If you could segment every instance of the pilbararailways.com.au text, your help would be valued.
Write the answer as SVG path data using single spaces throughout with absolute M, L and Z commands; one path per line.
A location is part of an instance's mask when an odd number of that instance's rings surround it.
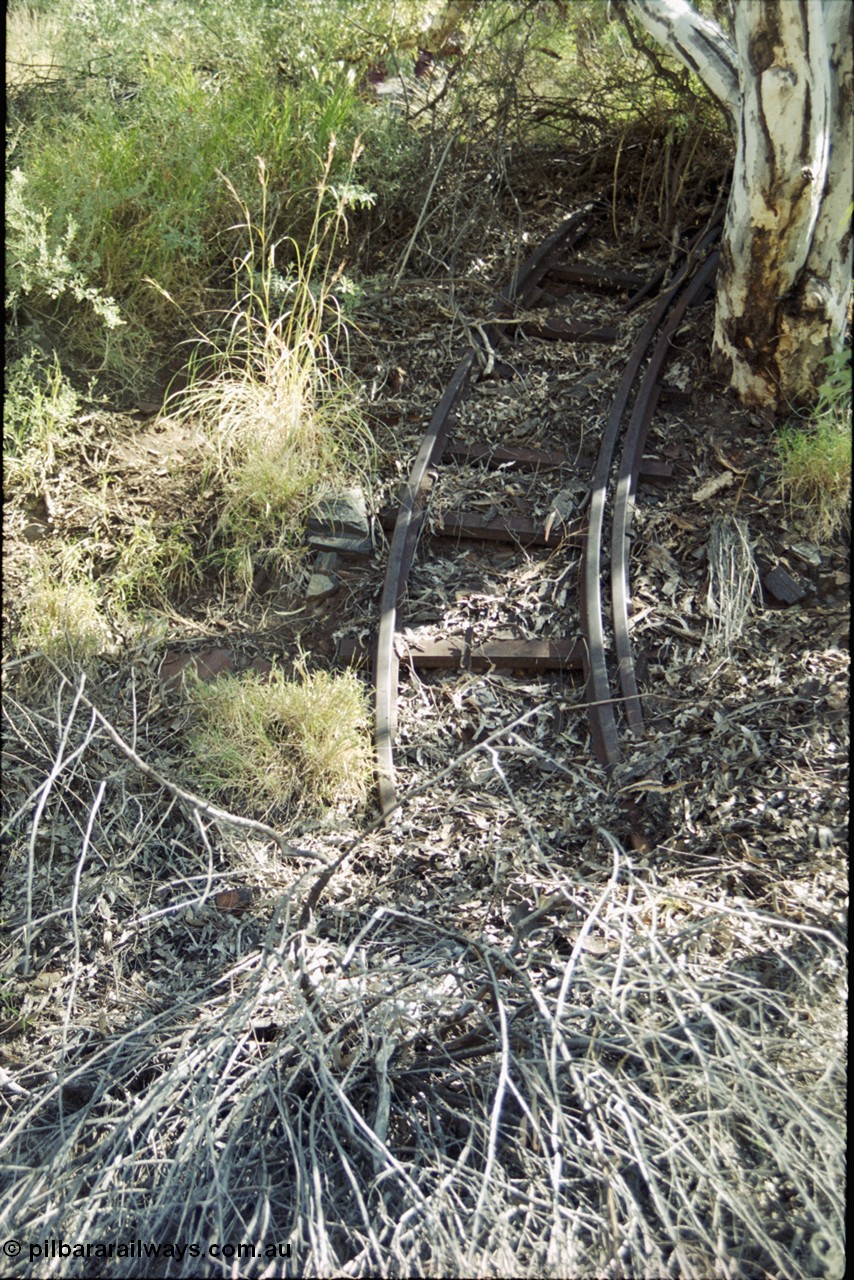
M 27 1255 L 31 1263 L 53 1259 L 174 1259 L 180 1262 L 186 1259 L 197 1259 L 203 1256 L 227 1260 L 290 1258 L 292 1245 L 284 1243 L 254 1244 L 243 1242 L 238 1244 L 220 1243 L 182 1245 L 170 1243 L 158 1244 L 137 1239 L 117 1242 L 96 1242 L 72 1243 L 56 1238 L 49 1238 L 36 1242 L 6 1240 L 0 1248 L 0 1252 L 8 1259 Z

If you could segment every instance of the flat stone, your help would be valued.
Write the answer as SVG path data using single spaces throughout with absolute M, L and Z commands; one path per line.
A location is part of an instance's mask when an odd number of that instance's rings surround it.
M 171 689 L 176 687 L 182 682 L 183 676 L 187 668 L 193 660 L 192 654 L 185 654 L 168 653 L 161 666 L 159 673 L 160 681 L 163 687 Z
M 321 552 L 316 558 L 306 593 L 308 599 L 321 600 L 335 593 L 341 587 L 340 579 L 335 572 L 339 562 L 337 553 L 331 552 Z
M 353 554 L 368 554 L 372 549 L 370 524 L 364 492 L 361 487 L 355 486 L 319 501 L 309 518 L 307 530 L 309 545 L 325 551 L 341 551 Z
M 789 605 L 796 603 L 806 595 L 806 588 L 781 566 L 777 565 L 765 574 L 762 579 L 763 585 L 768 593 L 780 604 Z
M 162 686 L 172 690 L 181 684 L 188 669 L 192 668 L 197 676 L 205 683 L 209 683 L 222 674 L 231 674 L 234 669 L 234 656 L 231 650 L 216 648 L 199 655 L 172 652 L 167 655 L 162 664 L 159 675 Z

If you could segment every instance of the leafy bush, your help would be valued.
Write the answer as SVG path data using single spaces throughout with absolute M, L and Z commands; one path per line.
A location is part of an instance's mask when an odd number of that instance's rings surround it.
M 84 264 L 75 242 L 80 228 L 71 215 L 66 215 L 63 231 L 58 230 L 51 210 L 45 206 L 38 208 L 27 202 L 27 176 L 19 169 L 14 169 L 8 183 L 6 208 L 7 228 L 6 286 L 5 305 L 15 317 L 27 297 L 33 307 L 68 295 L 77 303 L 86 303 L 107 329 L 113 329 L 124 323 L 116 302 L 87 280 L 95 264 Z

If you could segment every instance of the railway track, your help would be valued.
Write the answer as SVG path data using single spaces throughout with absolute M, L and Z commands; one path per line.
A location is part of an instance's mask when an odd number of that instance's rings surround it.
M 620 762 L 623 735 L 642 735 L 644 721 L 629 627 L 629 557 L 635 493 L 643 475 L 666 479 L 667 464 L 644 456 L 644 447 L 659 401 L 676 393 L 664 380 L 675 336 L 689 308 L 710 296 L 716 264 L 720 218 L 702 229 L 650 278 L 582 257 L 584 244 L 605 223 L 596 201 L 573 213 L 527 257 L 497 300 L 488 322 L 472 326 L 472 343 L 461 356 L 423 436 L 396 510 L 380 513 L 390 538 L 374 655 L 375 745 L 380 812 L 388 816 L 397 805 L 396 760 L 400 665 L 423 670 L 507 671 L 528 675 L 552 673 L 584 682 L 592 752 L 609 773 Z M 417 554 L 427 539 L 432 557 L 463 548 L 488 579 L 495 547 L 514 549 L 510 557 L 563 556 L 578 588 L 556 618 L 558 635 L 476 638 L 473 622 L 462 633 L 413 639 L 406 629 L 408 589 Z M 464 417 L 477 419 L 477 391 L 513 380 L 524 389 L 554 378 L 554 346 L 558 343 L 571 376 L 574 351 L 596 344 L 611 353 L 642 303 L 649 308 L 644 322 L 628 348 L 595 453 L 587 442 L 583 402 L 549 400 L 558 448 L 509 444 L 500 426 L 484 438 L 461 440 L 451 435 Z M 467 509 L 439 501 L 444 470 L 481 468 L 483 491 Z M 508 487 L 513 496 L 529 488 L 557 495 L 546 514 L 535 498 L 532 511 L 508 512 L 494 485 L 523 474 L 528 485 Z M 552 352 L 545 373 L 536 360 L 536 348 Z M 340 657 L 351 659 L 359 645 L 345 641 Z M 585 389 L 584 377 L 567 395 Z

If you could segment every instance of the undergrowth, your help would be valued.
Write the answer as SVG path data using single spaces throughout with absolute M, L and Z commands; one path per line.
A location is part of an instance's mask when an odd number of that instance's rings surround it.
M 333 134 L 342 139 L 346 157 L 368 109 L 358 90 L 357 68 L 332 57 L 311 57 L 318 44 L 304 28 L 319 15 L 315 5 L 289 6 L 289 22 L 260 3 L 235 16 L 226 5 L 212 4 L 205 14 L 191 14 L 187 25 L 166 22 L 168 5 L 138 6 L 116 0 L 112 5 L 87 7 L 73 28 L 77 51 L 68 74 L 80 81 L 81 45 L 99 50 L 76 109 L 56 114 L 47 109 L 20 129 L 15 154 L 18 172 L 6 284 L 22 328 L 36 321 L 62 335 L 63 353 L 88 375 L 98 373 L 115 387 L 139 394 L 176 322 L 165 293 L 195 318 L 210 307 L 234 252 L 228 193 L 217 175 L 225 171 L 237 188 L 249 191 L 257 155 L 265 157 L 270 178 L 274 232 L 300 240 L 312 225 L 315 185 Z M 97 307 L 108 300 L 114 325 L 108 334 L 93 326 L 83 300 Z M 299 73 L 283 70 L 278 58 L 287 46 L 298 52 Z M 44 251 L 45 219 L 52 238 Z
M 343 487 L 354 472 L 371 475 L 373 442 L 361 418 L 356 392 L 349 384 L 337 353 L 347 342 L 341 299 L 347 285 L 336 260 L 349 208 L 370 203 L 372 195 L 349 179 L 359 151 L 354 149 L 344 182 L 332 182 L 336 153 L 335 139 L 331 139 L 316 194 L 312 224 L 302 246 L 292 237 L 276 238 L 267 164 L 259 158 L 256 176 L 260 193 L 257 220 L 228 177 L 223 180 L 242 217 L 234 228 L 245 248 L 234 269 L 234 301 L 207 334 L 200 332 L 190 362 L 190 382 L 166 407 L 176 416 L 200 422 L 212 445 L 211 473 L 222 491 L 218 519 L 208 547 L 209 563 L 218 564 L 248 585 L 260 560 L 295 554 L 308 510 L 319 491 Z
M 373 256 L 382 250 L 389 231 L 399 238 L 421 223 L 420 251 L 442 233 L 442 221 L 462 213 L 459 195 L 442 189 L 475 154 L 482 158 L 484 190 L 470 191 L 475 214 L 471 233 L 483 228 L 482 197 L 513 191 L 507 151 L 560 141 L 595 148 L 623 131 L 631 149 L 637 124 L 668 139 L 648 165 L 647 184 L 669 217 L 685 183 L 702 175 L 701 135 L 714 131 L 712 114 L 681 72 L 664 79 L 630 48 L 620 25 L 599 0 L 565 10 L 497 3 L 453 7 L 457 30 L 448 32 L 417 4 L 316 4 L 303 0 L 282 9 L 255 1 L 236 10 L 218 0 L 190 7 L 179 23 L 165 0 L 141 7 L 128 0 L 78 6 L 59 0 L 50 17 L 16 4 L 9 16 L 12 73 L 10 165 L 15 169 L 6 282 L 17 332 L 36 328 L 59 349 L 64 367 L 104 379 L 113 390 L 138 397 L 156 374 L 166 344 L 174 345 L 175 318 L 167 294 L 194 320 L 219 307 L 234 249 L 228 193 L 217 174 L 224 171 L 258 218 L 250 194 L 257 155 L 267 162 L 270 236 L 303 244 L 312 229 L 315 187 L 333 136 L 338 138 L 331 181 L 344 177 L 356 136 L 366 141 L 356 179 L 377 195 L 377 206 L 359 228 Z M 377 103 L 366 76 L 400 76 L 395 103 Z M 434 45 L 436 81 L 412 74 L 420 40 Z M 33 43 L 50 43 L 42 69 L 33 67 L 28 48 L 28 20 Z M 449 136 L 456 138 L 438 189 L 429 185 Z M 93 309 L 105 324 L 91 325 Z
M 105 579 L 104 588 L 114 606 L 130 619 L 142 610 L 148 611 L 153 607 L 165 608 L 174 598 L 183 596 L 200 580 L 201 568 L 197 559 L 194 531 L 188 518 L 171 522 L 165 527 L 160 527 L 152 520 L 138 520 L 131 526 L 119 552 L 118 558 Z
M 327 4 L 61 0 L 11 10 L 9 299 L 11 305 L 7 482 L 21 525 L 85 445 L 106 492 L 110 462 L 88 410 L 95 376 L 134 402 L 180 334 L 192 339 L 188 390 L 170 396 L 164 416 L 126 428 L 154 434 L 173 416 L 202 438 L 168 517 L 143 508 L 86 520 L 100 497 L 77 486 L 42 547 L 23 547 L 19 650 L 4 671 L 4 875 L 0 1233 L 25 1240 L 141 1240 L 177 1251 L 151 1258 L 21 1256 L 11 1275 L 184 1275 L 219 1276 L 239 1263 L 212 1254 L 212 1241 L 243 1248 L 241 1274 L 735 1275 L 840 1278 L 845 1143 L 838 812 L 845 733 L 826 711 L 827 751 L 802 742 L 799 672 L 774 670 L 773 704 L 790 688 L 793 727 L 773 747 L 787 787 L 751 757 L 748 783 L 687 772 L 673 787 L 674 845 L 635 857 L 595 822 L 607 811 L 606 784 L 568 752 L 584 817 L 561 797 L 543 826 L 506 779 L 534 747 L 503 730 L 456 750 L 382 831 L 363 831 L 370 758 L 365 690 L 356 676 L 297 669 L 186 682 L 182 698 L 164 689 L 157 673 L 165 644 L 210 639 L 221 618 L 203 615 L 222 582 L 247 594 L 255 566 L 297 567 L 302 521 L 318 494 L 373 475 L 373 448 L 345 364 L 363 278 L 403 282 L 406 266 L 454 282 L 494 226 L 523 220 L 524 182 L 538 153 L 547 169 L 534 208 L 554 211 L 553 164 L 577 164 L 584 191 L 597 181 L 617 199 L 628 169 L 638 180 L 632 234 L 650 217 L 669 232 L 719 161 L 712 109 L 679 72 L 663 78 L 630 48 L 607 3 L 462 5 L 460 48 L 436 34 L 436 78 L 414 76 L 424 24 L 444 6 L 360 0 Z M 793 500 L 830 493 L 843 471 L 816 467 L 822 431 L 842 438 L 838 369 L 785 483 Z M 745 559 L 720 538 L 710 580 L 727 645 L 749 597 Z M 759 836 L 781 796 L 793 807 L 791 866 L 765 857 Z M 402 83 L 390 106 L 366 93 L 362 75 L 379 68 Z M 116 623 L 129 638 L 128 652 L 94 672 L 93 658 L 114 653 Z M 209 594 L 187 619 L 175 611 L 204 578 Z M 505 788 L 470 784 L 473 757 Z M 288 824 L 272 842 L 246 812 Z M 141 642 L 151 608 L 164 610 L 154 645 Z M 744 854 L 732 853 L 725 817 L 732 805 Z
M 779 449 L 783 490 L 796 518 L 808 533 L 820 543 L 826 542 L 842 529 L 850 529 L 852 446 L 852 392 L 851 353 L 848 349 L 826 359 L 827 376 L 820 387 L 816 406 L 809 420 L 796 425 L 791 423 L 779 436 Z
M 123 740 L 65 680 L 46 694 L 38 719 L 13 693 L 5 702 L 11 768 L 3 833 L 10 856 L 5 1002 L 11 1031 L 0 1160 L 4 1181 L 0 1228 L 38 1251 L 46 1238 L 90 1242 L 143 1240 L 158 1256 L 23 1254 L 11 1275 L 109 1275 L 220 1276 L 219 1248 L 240 1249 L 243 1276 L 276 1274 L 578 1276 L 730 1276 L 842 1279 L 845 1163 L 843 941 L 809 868 L 792 882 L 769 874 L 767 891 L 780 910 L 701 886 L 686 865 L 640 863 L 603 829 L 574 849 L 581 871 L 545 835 L 512 854 L 492 901 L 466 883 L 447 896 L 434 859 L 452 857 L 438 802 L 435 822 L 404 799 L 414 838 L 353 837 L 301 821 L 311 848 L 283 858 L 268 840 L 230 836 L 203 801 L 145 774 L 145 756 L 161 760 L 174 735 L 155 742 L 153 721 L 122 712 Z M 238 780 L 260 806 L 278 769 L 297 809 L 321 796 L 352 802 L 362 737 L 349 747 L 331 679 L 228 681 L 190 692 L 208 731 L 212 781 L 234 793 Z M 472 752 L 502 771 L 513 762 L 512 734 L 503 729 L 451 762 L 431 784 L 458 787 Z M 37 758 L 46 782 L 30 795 L 21 764 Z M 26 1026 L 39 1056 L 19 1061 L 13 1047 Z

